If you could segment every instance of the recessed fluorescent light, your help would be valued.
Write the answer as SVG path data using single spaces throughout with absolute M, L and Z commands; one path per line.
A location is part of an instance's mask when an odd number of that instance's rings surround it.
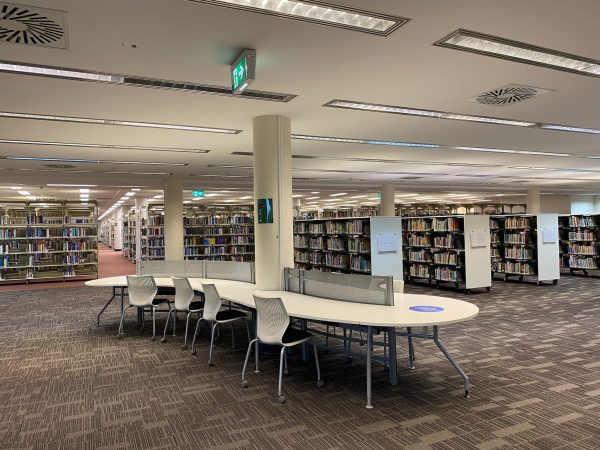
M 187 204 L 191 203 L 191 200 L 187 200 L 182 202 L 185 204 Z
M 509 168 L 518 169 L 536 170 L 555 171 L 561 170 L 562 169 L 556 168 L 539 167 L 533 166 L 513 166 Z
M 395 146 L 412 147 L 435 148 L 439 148 L 441 145 L 434 144 L 393 141 L 377 140 L 364 139 L 344 138 L 337 137 L 317 136 L 311 135 L 291 134 L 292 139 L 316 141 L 333 142 L 344 143 L 365 144 L 378 145 Z
M 154 165 L 177 166 L 187 166 L 187 163 L 152 162 L 134 161 L 125 161 L 103 160 L 72 159 L 68 158 L 33 157 L 9 156 L 0 156 L 0 159 L 26 161 L 38 161 L 61 162 L 95 164 L 114 164 L 137 165 Z
M 159 194 L 159 195 L 154 196 L 153 199 L 160 199 L 164 198 L 164 195 Z
M 13 186 L 9 188 L 13 190 L 19 190 L 23 188 L 18 186 L 17 186 Z
M 293 197 L 291 198 L 300 198 L 304 196 L 301 194 L 295 194 L 291 196 Z
M 413 197 L 419 195 L 416 193 L 397 193 L 396 192 L 395 197 Z
M 239 134 L 242 130 L 219 128 L 169 124 L 118 120 L 89 118 L 49 115 L 11 112 L 0 112 L 0 117 L 8 118 L 53 121 L 106 125 L 125 126 L 164 129 L 186 131 L 207 132 L 225 134 Z
M 530 155 L 545 156 L 566 157 L 573 156 L 568 153 L 557 153 L 551 152 L 531 151 L 522 150 L 502 149 L 490 148 L 472 147 L 468 147 L 459 146 L 451 148 L 458 150 L 470 151 L 481 152 L 502 153 L 519 154 Z
M 142 189 L 138 188 L 133 188 L 130 190 L 137 192 L 138 192 Z
M 40 75 L 48 77 L 73 79 L 114 83 L 123 83 L 125 77 L 91 72 L 66 70 L 36 66 L 32 66 L 16 64 L 0 63 L 0 71 L 24 74 L 36 75 Z
M 318 191 L 312 191 L 311 194 L 320 194 L 320 192 Z
M 375 197 L 373 198 L 369 198 L 370 201 L 377 201 L 381 199 L 379 197 Z
M 209 151 L 211 150 L 158 147 L 134 146 L 111 144 L 76 143 L 68 142 L 41 141 L 29 140 L 18 140 L 0 139 L 0 143 L 6 144 L 27 145 L 53 146 L 64 147 L 91 148 L 114 149 L 137 150 L 144 151 L 169 152 L 203 154 L 211 152 Z
M 534 122 L 530 122 L 490 117 L 459 114 L 446 112 L 403 107 L 399 106 L 383 105 L 368 103 L 343 100 L 332 100 L 323 106 L 330 107 L 387 113 L 405 115 L 443 119 L 465 121 L 525 127 L 532 127 L 538 125 Z
M 600 76 L 600 62 L 592 59 L 545 48 L 525 43 L 467 30 L 459 29 L 434 44 L 438 46 L 467 51 L 508 60 L 591 76 Z
M 357 195 L 359 196 L 355 196 L 349 197 L 352 199 L 356 199 L 363 198 L 367 197 L 367 195 Z
M 318 199 L 321 197 L 316 196 L 314 197 L 308 197 L 304 200 L 311 200 Z
M 249 0 L 188 0 L 194 2 L 250 11 L 285 18 L 299 20 L 357 31 L 365 32 L 382 36 L 386 36 L 409 21 L 409 19 L 376 12 L 366 11 L 345 6 L 337 5 L 311 0 L 273 0 L 269 1 Z
M 27 196 L 27 199 L 31 200 L 35 200 L 37 198 L 34 196 Z
M 134 192 L 130 192 L 132 191 L 128 192 L 124 195 L 127 197 L 132 197 L 136 195 L 136 193 Z
M 80 188 L 79 191 L 80 189 L 80 193 L 89 193 L 90 191 L 90 189 L 88 188 Z
M 254 197 L 250 196 L 244 196 L 239 198 L 241 200 L 253 199 L 252 198 Z
M 97 187 L 97 185 L 93 184 L 46 184 L 47 187 Z
M 600 129 L 596 129 L 576 127 L 558 125 L 550 124 L 544 124 L 540 127 L 544 129 L 563 131 L 582 133 L 593 134 L 600 134 Z
M 28 191 L 20 190 L 19 189 L 18 193 L 23 196 L 27 196 L 31 195 Z
M 120 201 L 125 201 L 129 200 L 129 198 L 125 196 L 122 196 L 120 199 Z
M 330 194 L 331 197 L 342 196 L 342 195 L 346 195 L 349 193 L 342 192 L 340 193 Z

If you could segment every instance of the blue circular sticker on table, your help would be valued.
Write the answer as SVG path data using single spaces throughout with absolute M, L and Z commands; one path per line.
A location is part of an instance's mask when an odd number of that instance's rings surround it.
M 418 312 L 439 312 L 444 311 L 444 307 L 435 306 L 431 306 L 420 305 L 416 306 L 413 306 L 409 307 L 410 310 Z

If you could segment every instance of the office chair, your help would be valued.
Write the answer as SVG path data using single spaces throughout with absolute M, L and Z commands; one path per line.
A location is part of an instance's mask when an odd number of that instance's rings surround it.
M 143 308 L 141 309 L 150 308 L 152 313 L 153 325 L 153 335 L 152 340 L 155 340 L 156 334 L 156 307 L 163 304 L 170 304 L 169 300 L 155 298 L 158 291 L 154 278 L 151 276 L 127 276 L 128 305 L 124 309 L 121 318 L 118 333 L 118 338 L 121 339 L 123 334 L 124 318 L 126 310 L 132 307 Z
M 228 323 L 231 325 L 232 342 L 232 347 L 235 348 L 235 339 L 234 335 L 233 322 L 237 320 L 244 320 L 249 340 L 250 334 L 246 314 L 242 311 L 230 309 L 219 311 L 222 305 L 221 298 L 214 284 L 202 284 L 205 298 L 204 310 L 202 317 L 198 319 L 195 330 L 192 346 L 192 354 L 196 355 L 196 347 L 195 345 L 198 333 L 199 327 L 202 321 L 205 321 L 212 324 L 211 331 L 211 340 L 208 364 L 212 366 L 212 354 L 214 345 L 215 331 L 218 325 Z
M 193 301 L 195 292 L 192 288 L 188 279 L 186 278 L 171 277 L 175 290 L 175 298 L 174 307 L 170 308 L 164 330 L 163 338 L 160 342 L 164 343 L 167 341 L 166 336 L 172 312 L 173 314 L 173 336 L 175 336 L 175 321 L 177 312 L 181 312 L 186 313 L 186 321 L 184 342 L 182 346 L 184 350 L 187 348 L 187 341 L 190 315 L 194 313 L 198 313 L 198 319 L 200 319 L 204 304 L 202 301 Z
M 255 354 L 256 372 L 259 372 L 258 366 L 259 360 L 259 343 L 281 346 L 280 357 L 278 392 L 278 403 L 285 403 L 286 399 L 282 394 L 282 382 L 284 370 L 287 375 L 287 357 L 286 352 L 288 347 L 299 345 L 312 340 L 317 372 L 317 387 L 321 388 L 325 384 L 321 379 L 321 375 L 316 344 L 311 333 L 290 327 L 290 319 L 284 306 L 283 301 L 279 298 L 264 298 L 254 295 L 257 314 L 257 323 L 256 338 L 252 340 L 249 344 L 242 372 L 241 388 L 245 388 L 249 385 L 245 378 L 245 373 L 253 343 L 255 347 Z

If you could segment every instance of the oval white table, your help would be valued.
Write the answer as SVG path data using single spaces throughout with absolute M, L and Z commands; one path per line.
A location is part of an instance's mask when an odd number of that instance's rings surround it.
M 192 289 L 202 292 L 202 284 L 215 284 L 222 299 L 251 309 L 255 308 L 253 294 L 269 297 L 278 297 L 282 299 L 289 315 L 306 321 L 329 322 L 366 327 L 367 335 L 366 355 L 367 369 L 367 408 L 371 408 L 371 369 L 373 329 L 384 328 L 388 334 L 390 368 L 390 384 L 397 384 L 396 365 L 396 335 L 409 337 L 409 364 L 412 368 L 414 356 L 412 345 L 412 338 L 432 339 L 463 379 L 466 397 L 469 392 L 469 382 L 467 376 L 449 354 L 438 339 L 438 326 L 470 320 L 478 315 L 479 311 L 478 307 L 468 302 L 438 296 L 410 294 L 394 294 L 394 306 L 386 306 L 349 302 L 312 296 L 284 291 L 258 291 L 253 283 L 217 279 L 189 278 Z M 120 290 L 121 308 L 122 312 L 127 280 L 126 276 L 117 276 L 86 281 L 86 286 L 95 287 L 111 287 L 113 295 L 98 314 L 97 321 L 99 326 L 100 316 L 117 295 L 117 290 Z M 158 287 L 173 287 L 172 279 L 157 277 L 155 281 Z M 423 333 L 413 333 L 411 329 L 423 327 Z M 407 329 L 407 332 L 397 332 L 396 328 Z M 428 330 L 429 326 L 434 329 L 431 335 Z

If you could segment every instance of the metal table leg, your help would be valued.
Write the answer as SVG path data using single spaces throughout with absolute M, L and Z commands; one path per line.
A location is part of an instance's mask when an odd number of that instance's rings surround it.
M 366 360 L 367 370 L 367 402 L 366 409 L 373 409 L 372 402 L 372 370 L 371 366 L 372 352 L 372 340 L 373 342 L 372 330 L 369 325 L 367 328 L 367 356 Z
M 302 344 L 301 345 L 301 361 L 304 362 L 308 362 L 309 356 L 308 347 L 308 343 L 306 342 Z M 307 331 L 307 322 L 304 318 L 301 321 L 301 328 L 303 331 Z
M 438 333 L 438 326 L 433 326 L 433 339 L 437 346 L 459 374 L 463 379 L 464 383 L 465 397 L 469 398 L 469 392 L 470 386 L 468 377 L 465 373 L 461 368 L 449 354 L 445 348 L 439 340 Z
M 409 326 L 407 329 L 407 333 L 409 334 L 408 338 L 408 342 L 409 362 L 409 369 L 414 369 L 414 346 L 412 336 L 409 335 L 412 333 L 412 330 Z
M 112 302 L 115 299 L 116 295 L 116 287 L 112 287 L 112 295 L 111 297 L 98 314 L 97 317 L 97 326 L 100 326 L 100 317 L 104 312 L 106 309 Z M 121 305 L 121 312 L 123 308 Z
M 392 327 L 387 330 L 387 339 L 389 347 L 388 355 L 389 357 L 388 363 L 389 371 L 389 381 L 391 385 L 397 385 L 398 382 L 397 377 L 397 367 L 396 334 L 395 328 Z

